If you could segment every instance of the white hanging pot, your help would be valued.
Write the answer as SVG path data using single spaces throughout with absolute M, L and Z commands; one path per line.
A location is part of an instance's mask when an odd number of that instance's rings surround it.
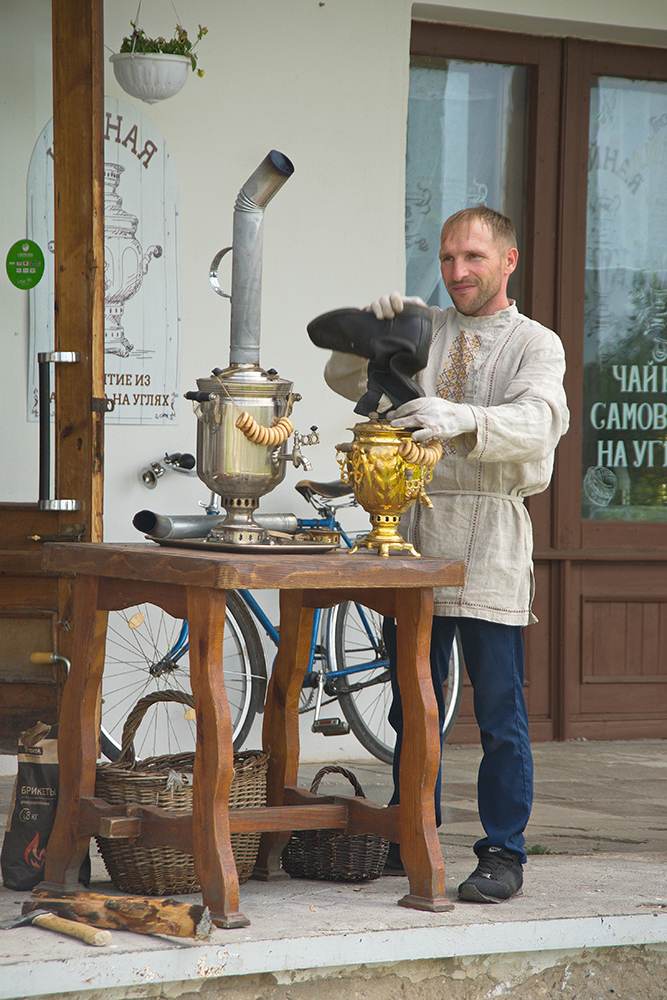
M 128 52 L 112 54 L 109 59 L 113 66 L 115 76 L 119 84 L 125 92 L 150 104 L 173 96 L 181 90 L 185 84 L 192 66 L 190 57 L 164 53 L 137 53 Z

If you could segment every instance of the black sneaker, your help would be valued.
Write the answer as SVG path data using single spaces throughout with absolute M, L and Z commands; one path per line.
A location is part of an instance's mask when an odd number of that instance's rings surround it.
M 466 880 L 460 884 L 458 890 L 459 898 L 468 901 L 497 903 L 511 898 L 520 893 L 523 880 L 522 864 L 517 854 L 498 848 L 485 848 L 479 856 L 478 866 Z

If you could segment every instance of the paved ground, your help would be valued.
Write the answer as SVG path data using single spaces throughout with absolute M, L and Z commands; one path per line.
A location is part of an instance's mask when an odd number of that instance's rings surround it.
M 59 991 L 109 988 L 112 982 L 127 984 L 117 996 L 165 995 L 133 991 L 148 978 L 187 981 L 197 975 L 225 976 L 225 997 L 238 977 L 238 1000 L 343 997 L 437 997 L 435 980 L 443 975 L 443 961 L 460 963 L 446 971 L 452 997 L 468 1000 L 507 993 L 519 974 L 526 988 L 511 994 L 520 998 L 589 997 L 588 987 L 594 980 L 599 990 L 591 1000 L 665 1000 L 667 991 L 667 739 L 635 742 L 571 742 L 534 745 L 537 794 L 526 840 L 530 855 L 522 897 L 496 907 L 456 902 L 456 887 L 475 865 L 470 846 L 482 833 L 477 816 L 475 782 L 481 751 L 474 747 L 445 746 L 443 761 L 443 825 L 439 834 L 445 859 L 448 892 L 455 909 L 443 914 L 423 913 L 394 905 L 407 890 L 406 879 L 382 879 L 362 886 L 296 881 L 267 885 L 250 881 L 241 887 L 241 910 L 252 920 L 248 929 L 215 931 L 207 945 L 118 933 L 110 949 L 99 949 L 91 966 L 90 947 L 34 927 L 2 932 L 0 951 L 0 997 L 40 996 Z M 370 799 L 386 803 L 390 790 L 390 769 L 377 761 L 348 761 Z M 554 956 L 563 955 L 587 947 L 598 966 L 573 964 L 568 973 L 554 973 Z M 336 975 L 331 990 L 345 980 L 350 992 L 335 993 L 307 982 L 286 987 L 279 970 L 292 970 L 290 980 Z M 24 894 L 1 889 L 0 918 L 19 913 Z M 392 967 L 385 977 L 384 995 L 377 984 L 361 986 L 359 969 Z M 100 860 L 94 857 L 92 890 L 113 892 Z M 326 776 L 320 791 L 350 793 L 346 780 Z M 12 778 L 0 778 L 0 817 L 8 807 Z M 320 765 L 303 765 L 299 783 L 307 788 Z M 504 972 L 491 973 L 488 955 L 502 956 Z M 407 964 L 402 986 L 395 962 Z M 10 984 L 19 977 L 22 983 L 17 993 Z M 507 962 L 522 966 L 510 975 Z M 39 962 L 34 960 L 39 938 Z

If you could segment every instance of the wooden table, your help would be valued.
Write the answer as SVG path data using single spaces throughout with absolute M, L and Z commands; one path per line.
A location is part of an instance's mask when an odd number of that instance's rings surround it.
M 72 665 L 64 690 L 59 723 L 60 789 L 56 818 L 47 848 L 44 888 L 78 890 L 78 872 L 92 836 L 132 837 L 137 846 L 168 844 L 193 855 L 204 902 L 218 927 L 238 927 L 249 923 L 239 911 L 238 879 L 230 842 L 230 832 L 263 831 L 255 876 L 267 880 L 286 876 L 280 867 L 280 855 L 292 829 L 344 829 L 351 834 L 373 832 L 399 843 L 411 890 L 399 904 L 434 911 L 446 910 L 444 865 L 435 827 L 434 790 L 439 760 L 438 718 L 430 675 L 429 650 L 434 585 L 461 585 L 465 571 L 461 562 L 400 556 L 381 558 L 373 553 L 236 554 L 143 544 L 46 543 L 42 566 L 51 573 L 74 576 Z M 397 620 L 398 674 L 406 731 L 400 762 L 400 806 L 385 807 L 361 798 L 318 796 L 296 788 L 299 756 L 298 702 L 309 653 L 313 610 L 350 600 L 361 603 Z M 189 622 L 190 673 L 197 723 L 192 815 L 170 813 L 156 808 L 112 806 L 95 797 L 99 690 L 103 673 L 107 612 L 149 602 Z M 234 764 L 231 719 L 223 681 L 222 658 L 226 589 L 280 589 L 280 646 L 268 689 L 262 743 L 270 755 L 266 808 L 227 810 Z

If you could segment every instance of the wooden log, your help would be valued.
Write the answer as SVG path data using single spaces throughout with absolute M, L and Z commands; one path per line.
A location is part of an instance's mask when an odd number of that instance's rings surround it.
M 30 899 L 23 904 L 22 913 L 28 913 L 35 909 L 51 911 L 67 919 L 102 928 L 131 931 L 143 934 L 161 934 L 180 937 L 206 937 L 212 927 L 210 918 L 202 905 L 177 902 L 173 899 L 115 896 L 83 892 L 61 892 L 37 889 L 32 892 Z

